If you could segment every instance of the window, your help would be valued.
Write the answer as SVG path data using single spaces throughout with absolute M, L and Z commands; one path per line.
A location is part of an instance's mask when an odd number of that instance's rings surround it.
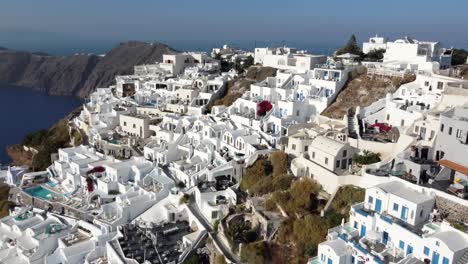
M 438 241 L 436 241 L 436 246 L 440 246 L 440 242 Z
M 296 145 L 294 144 L 292 144 L 292 149 L 295 150 L 296 150 Z
M 401 122 L 401 127 L 404 127 L 404 119 L 402 119 Z
M 424 85 L 426 86 L 429 86 L 429 82 L 427 81 L 426 80 Z
M 312 159 L 315 159 L 315 152 L 312 152 Z
M 429 256 L 430 251 L 428 247 L 424 246 L 424 252 L 423 250 L 424 255 Z
M 347 167 L 347 161 L 348 160 L 344 159 L 341 161 L 341 169 L 346 169 Z
M 456 137 L 459 138 L 463 137 L 462 136 L 462 130 L 458 129 L 457 129 L 456 133 Z
M 390 115 L 388 114 L 387 113 L 386 120 L 388 121 L 390 119 Z
M 308 150 L 308 146 L 305 146 L 304 149 L 305 152 L 309 151 Z
M 326 258 L 324 254 L 321 254 L 321 261 L 324 262 L 325 262 Z
M 347 155 L 347 150 L 343 150 L 343 157 L 346 157 Z
M 133 124 L 133 128 L 136 128 L 136 124 Z
M 395 203 L 393 205 L 393 209 L 394 211 L 398 211 L 399 207 L 399 205 Z
M 423 210 L 421 210 L 419 216 L 422 217 L 423 217 Z
M 442 89 L 443 87 L 443 82 L 438 82 L 437 85 L 437 89 Z
M 404 241 L 400 240 L 399 243 L 399 248 L 403 250 L 404 250 L 405 246 L 405 245 Z
M 328 164 L 328 158 L 326 156 L 325 160 L 325 164 Z
M 299 116 L 300 115 L 300 111 L 298 109 L 296 112 L 296 116 Z
M 128 125 L 127 124 L 124 120 L 124 126 Z
M 337 160 L 336 163 L 336 168 L 339 168 L 341 164 L 340 165 L 340 160 Z
M 448 134 L 451 135 L 452 135 L 452 127 L 449 127 Z
M 372 204 L 373 202 L 373 198 L 374 197 L 370 196 L 368 198 L 368 203 Z
M 218 217 L 218 211 L 212 211 L 212 219 L 217 219 Z
M 443 259 L 442 264 L 449 264 L 449 259 L 445 257 L 443 257 Z
M 441 124 L 440 131 L 441 132 L 445 131 L 444 130 L 444 124 Z
M 415 132 L 418 133 L 419 133 L 419 126 L 415 126 Z

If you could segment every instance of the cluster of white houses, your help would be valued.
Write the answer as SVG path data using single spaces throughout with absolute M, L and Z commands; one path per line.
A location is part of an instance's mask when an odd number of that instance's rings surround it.
M 106 88 L 97 88 L 84 105 L 81 114 L 70 121 L 70 126 L 80 131 L 88 144 L 60 149 L 47 171 L 30 173 L 6 173 L 8 184 L 17 186 L 9 198 L 28 207 L 18 208 L 0 222 L 0 259 L 2 263 L 176 263 L 183 261 L 209 233 L 217 249 L 231 262 L 238 262 L 224 237 L 212 232 L 213 224 L 227 216 L 230 208 L 238 203 L 238 189 L 244 170 L 260 156 L 280 149 L 292 157 L 290 171 L 297 177 L 309 177 L 319 182 L 328 193 L 335 193 L 340 186 L 350 184 L 367 188 L 365 201 L 352 206 L 349 221 L 330 230 L 325 242 L 319 245 L 317 257 L 309 262 L 326 264 L 385 263 L 468 263 L 468 235 L 455 229 L 442 219 L 448 215 L 461 223 L 468 221 L 468 161 L 463 154 L 468 151 L 468 81 L 447 77 L 443 72 L 450 65 L 451 51 L 437 42 L 425 42 L 406 38 L 392 42 L 377 36 L 364 43 L 363 52 L 386 49 L 383 62 L 359 63 L 351 53 L 336 57 L 309 54 L 292 48 L 255 48 L 254 63 L 277 68 L 276 75 L 251 85 L 250 90 L 229 106 L 212 104 L 225 95 L 228 81 L 238 77 L 236 71 L 220 72 L 220 62 L 202 53 L 165 54 L 161 63 L 135 66 L 133 75 L 116 76 L 116 84 Z M 342 119 L 331 119 L 320 115 L 335 99 L 348 80 L 350 73 L 366 67 L 369 74 L 393 76 L 410 73 L 417 75 L 415 81 L 401 85 L 397 91 L 365 107 L 350 110 Z M 228 59 L 244 58 L 251 55 L 241 50 L 226 46 L 213 50 L 213 55 Z M 363 165 L 353 162 L 353 157 L 368 151 L 380 154 L 381 162 Z

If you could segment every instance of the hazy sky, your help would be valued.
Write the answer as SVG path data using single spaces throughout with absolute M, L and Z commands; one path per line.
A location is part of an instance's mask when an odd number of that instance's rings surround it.
M 154 0 L 10 0 L 0 3 L 0 45 L 16 49 L 38 50 L 59 53 L 66 51 L 94 51 L 105 50 L 119 42 L 128 40 L 161 41 L 174 45 L 180 49 L 202 49 L 226 42 L 248 47 L 264 44 L 278 44 L 285 40 L 288 45 L 300 47 L 313 47 L 336 46 L 347 40 L 352 33 L 356 34 L 360 42 L 377 33 L 393 38 L 408 35 L 417 39 L 442 41 L 446 46 L 454 46 L 468 48 L 468 0 L 446 0 L 442 1 L 426 0 L 329 0 L 325 1 L 311 0 L 286 1 L 268 0 L 239 0 L 235 1 L 211 0 L 170 0 L 166 1 Z

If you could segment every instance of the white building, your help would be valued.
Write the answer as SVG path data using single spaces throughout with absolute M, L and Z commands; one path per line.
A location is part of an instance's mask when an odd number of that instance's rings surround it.
M 308 71 L 326 62 L 326 55 L 316 55 L 308 54 L 303 51 L 298 51 L 293 48 L 283 47 L 281 48 L 256 48 L 254 61 L 256 65 L 258 63 L 267 66 L 285 70 L 290 70 L 295 71 L 299 73 L 303 73 Z
M 9 216 L 5 217 L 0 220 L 0 261 L 5 264 L 40 263 L 44 263 L 44 259 L 55 251 L 58 246 L 58 239 L 71 231 L 74 221 L 68 222 L 66 217 L 57 216 L 37 209 L 31 210 L 17 207 Z
M 387 38 L 383 37 L 379 37 L 377 34 L 375 37 L 371 37 L 368 42 L 364 42 L 362 51 L 366 54 L 373 50 L 379 50 L 381 49 L 386 50 L 387 48 Z
M 367 189 L 364 202 L 351 206 L 350 221 L 329 230 L 326 242 L 319 244 L 317 257 L 313 259 L 308 263 L 322 263 L 327 264 L 340 263 L 344 264 L 361 263 L 422 263 L 426 262 L 447 264 L 454 263 L 465 263 L 468 259 L 468 235 L 452 227 L 446 222 L 431 222 L 432 217 L 431 213 L 434 207 L 435 197 L 427 193 L 421 193 L 409 187 L 405 183 L 393 181 Z

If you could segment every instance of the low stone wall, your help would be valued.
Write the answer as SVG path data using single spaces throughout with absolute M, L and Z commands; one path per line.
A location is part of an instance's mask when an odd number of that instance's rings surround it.
M 468 223 L 468 206 L 465 206 L 440 196 L 436 196 L 436 206 L 440 213 L 448 219 L 450 220 L 454 220 L 460 222 Z

